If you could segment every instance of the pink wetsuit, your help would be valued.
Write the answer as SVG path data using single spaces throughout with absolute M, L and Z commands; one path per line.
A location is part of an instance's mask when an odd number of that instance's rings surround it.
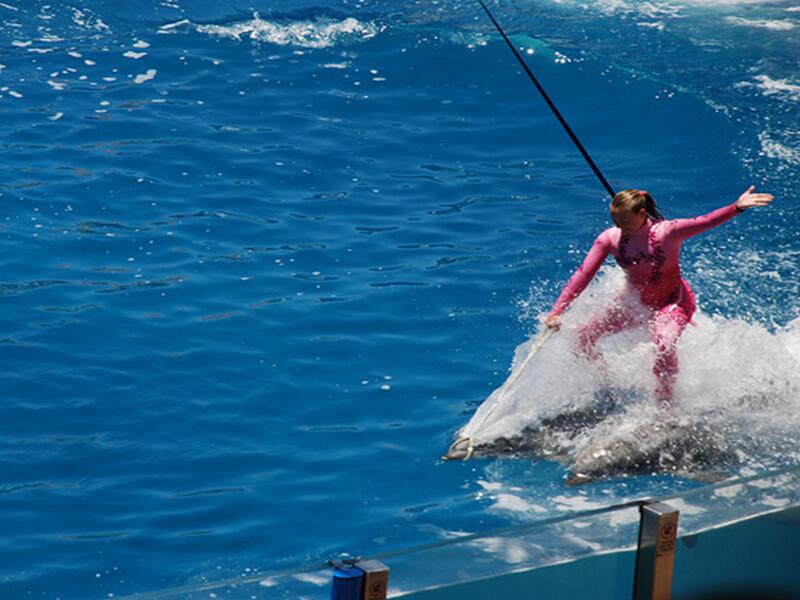
M 571 277 L 553 307 L 550 315 L 559 315 L 582 293 L 610 253 L 626 273 L 629 282 L 640 294 L 641 302 L 652 310 L 651 321 L 651 332 L 657 348 L 657 355 L 653 370 L 658 382 L 656 397 L 661 402 L 670 402 L 672 395 L 672 389 L 678 370 L 678 361 L 675 346 L 678 338 L 695 311 L 695 298 L 689 285 L 681 276 L 679 262 L 680 247 L 684 240 L 726 222 L 740 212 L 734 203 L 697 218 L 654 221 L 648 218 L 642 228 L 635 232 L 624 232 L 616 227 L 609 228 L 598 236 L 582 264 Z M 579 330 L 579 341 L 582 352 L 591 359 L 600 357 L 594 346 L 602 335 L 618 332 L 641 322 L 637 316 L 616 302 L 596 316 Z

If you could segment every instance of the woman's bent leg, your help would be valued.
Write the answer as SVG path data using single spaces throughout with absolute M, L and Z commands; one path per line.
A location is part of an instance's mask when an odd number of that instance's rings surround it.
M 653 368 L 657 383 L 655 391 L 655 396 L 659 405 L 663 407 L 669 406 L 672 402 L 674 385 L 678 372 L 678 359 L 676 347 L 677 341 L 683 330 L 690 321 L 690 317 L 680 305 L 672 304 L 658 311 L 653 320 L 651 330 L 656 349 L 656 357 Z
M 597 350 L 596 345 L 600 338 L 606 335 L 616 333 L 633 326 L 637 323 L 635 316 L 630 312 L 618 306 L 612 306 L 593 318 L 590 322 L 579 329 L 578 334 L 578 347 L 580 354 L 591 360 L 602 359 L 602 354 Z

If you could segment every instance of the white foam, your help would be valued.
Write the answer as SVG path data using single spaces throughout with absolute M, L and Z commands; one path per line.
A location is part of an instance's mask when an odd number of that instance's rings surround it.
M 675 3 L 671 2 L 651 2 L 653 1 L 642 2 L 635 0 L 599 0 L 594 6 L 603 13 L 608 15 L 619 14 L 634 14 L 654 19 L 667 18 L 676 18 L 682 16 L 682 7 Z
M 571 543 L 577 547 L 589 550 L 593 552 L 600 552 L 603 548 L 603 544 L 589 540 L 572 533 L 567 532 L 562 534 L 562 539 L 563 539 Z
M 767 132 L 762 132 L 757 136 L 761 145 L 761 151 L 767 157 L 784 161 L 792 165 L 800 165 L 800 149 L 788 146 L 771 138 Z
M 559 495 L 552 497 L 552 501 L 559 505 L 562 509 L 574 512 L 592 510 L 602 508 L 605 504 L 590 500 L 583 496 L 579 495 L 572 496 L 564 495 Z
M 191 21 L 187 19 L 183 19 L 178 21 L 160 26 L 158 32 L 159 34 L 170 33 L 175 29 L 179 28 L 185 25 L 191 25 Z
M 665 30 L 665 25 L 663 21 L 658 21 L 654 22 L 638 22 L 637 25 L 638 26 L 646 28 L 655 29 L 661 31 Z
M 501 489 L 502 485 L 496 482 L 488 482 L 484 480 L 478 480 L 477 482 L 484 490 L 491 491 L 495 491 Z
M 497 537 L 480 538 L 471 544 L 480 546 L 484 551 L 509 564 L 518 564 L 526 562 L 531 558 L 531 550 L 539 550 L 542 548 L 527 543 L 523 540 L 513 538 Z
M 518 513 L 542 513 L 547 511 L 543 506 L 531 502 L 517 495 L 504 493 L 500 493 L 493 497 L 494 503 L 490 509 L 504 511 L 510 511 Z
M 147 81 L 151 80 L 155 78 L 157 74 L 157 69 L 149 69 L 146 73 L 137 75 L 134 79 L 134 84 L 141 84 Z
M 320 19 L 313 21 L 297 21 L 282 23 L 264 20 L 256 12 L 250 20 L 223 25 L 195 24 L 188 20 L 183 20 L 160 27 L 160 33 L 170 32 L 179 27 L 187 26 L 199 32 L 218 37 L 224 37 L 241 40 L 243 36 L 257 41 L 280 45 L 292 45 L 310 48 L 328 48 L 341 41 L 361 41 L 372 38 L 379 33 L 379 27 L 369 22 L 362 22 L 352 17 L 341 20 Z
M 293 578 L 301 582 L 319 586 L 330 585 L 330 575 L 326 572 L 313 572 L 311 573 L 302 573 L 293 575 Z
M 758 82 L 756 85 L 762 92 L 764 96 L 779 95 L 784 96 L 795 101 L 800 100 L 800 85 L 796 83 L 791 82 L 787 79 L 771 79 L 768 75 L 762 74 L 753 78 Z
M 681 498 L 674 498 L 669 501 L 671 506 L 680 511 L 681 514 L 685 516 L 694 516 L 702 514 L 706 512 L 706 508 L 692 504 Z
M 621 527 L 627 525 L 638 524 L 640 520 L 640 516 L 637 511 L 624 510 L 620 510 L 609 513 L 605 515 L 609 524 L 613 527 Z
M 714 496 L 728 498 L 733 498 L 742 493 L 744 489 L 742 485 L 732 485 L 725 487 L 721 488 L 714 491 Z
M 751 19 L 732 16 L 727 16 L 724 20 L 729 23 L 734 25 L 741 26 L 778 31 L 788 31 L 796 28 L 796 23 L 787 19 Z
M 770 6 L 783 3 L 786 0 L 686 0 L 687 4 L 691 4 L 699 6 L 721 7 L 732 6 Z
M 761 501 L 765 505 L 776 508 L 783 508 L 790 504 L 790 500 L 785 498 L 776 498 L 770 495 L 766 495 Z
M 123 57 L 130 58 L 136 60 L 137 60 L 147 55 L 147 53 L 145 52 L 126 51 L 123 55 Z
M 712 8 L 763 5 L 767 6 L 781 3 L 786 0 L 657 0 L 641 2 L 640 0 L 600 0 L 594 5 L 606 14 L 632 13 L 656 16 L 682 17 L 685 8 L 700 8 L 707 7 Z M 564 0 L 553 0 L 559 3 L 565 3 Z
M 99 31 L 110 31 L 110 28 L 103 22 L 101 18 L 92 15 L 88 15 L 85 11 L 72 7 L 72 19 L 74 23 L 82 27 Z

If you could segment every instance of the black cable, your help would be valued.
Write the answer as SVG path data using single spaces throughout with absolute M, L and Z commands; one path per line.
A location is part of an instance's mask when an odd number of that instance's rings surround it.
M 512 43 L 487 7 L 483 0 L 478 0 L 486 13 L 511 50 L 558 120 L 566 131 L 606 190 L 613 199 L 615 192 L 576 135 L 572 130 L 555 105 Z

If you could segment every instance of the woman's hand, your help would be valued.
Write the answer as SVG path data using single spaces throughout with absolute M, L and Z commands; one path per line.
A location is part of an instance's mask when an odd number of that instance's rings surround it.
M 561 326 L 561 322 L 560 315 L 549 315 L 545 321 L 545 325 L 550 329 L 554 330 L 558 330 Z
M 775 196 L 765 193 L 752 193 L 756 186 L 752 185 L 741 195 L 736 202 L 736 208 L 741 211 L 751 207 L 765 206 L 772 202 Z

